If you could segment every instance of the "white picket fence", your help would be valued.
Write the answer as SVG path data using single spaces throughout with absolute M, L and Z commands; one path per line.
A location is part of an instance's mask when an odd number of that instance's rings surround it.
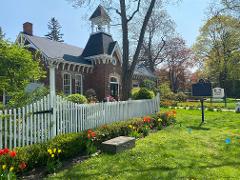
M 51 98 L 49 94 L 41 100 L 22 108 L 0 111 L 0 149 L 7 147 L 11 149 L 14 148 L 47 141 L 57 135 L 74 132 L 78 132 L 89 129 L 95 128 L 101 125 L 129 119 L 135 117 L 140 117 L 156 113 L 159 109 L 160 97 L 159 99 L 159 93 L 154 99 L 148 100 L 135 100 L 112 102 L 89 104 L 77 104 L 67 101 L 63 97 L 58 96 Z

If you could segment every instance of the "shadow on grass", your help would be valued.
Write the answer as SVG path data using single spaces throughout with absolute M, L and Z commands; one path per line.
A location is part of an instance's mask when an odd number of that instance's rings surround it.
M 125 173 L 130 172 L 133 174 L 140 171 L 143 173 L 149 172 L 149 174 L 153 173 L 157 171 L 162 172 L 168 172 L 168 178 L 166 179 L 173 179 L 177 177 L 178 172 L 180 169 L 183 170 L 187 171 L 188 170 L 192 170 L 190 171 L 196 170 L 210 168 L 208 169 L 215 168 L 219 168 L 227 166 L 238 167 L 240 164 L 240 163 L 236 162 L 226 162 L 228 163 L 213 164 L 198 166 L 194 163 L 190 166 L 182 166 L 174 167 L 160 166 L 145 168 L 138 169 L 126 168 L 113 171 L 112 172 L 111 170 L 104 173 L 106 174 L 110 173 L 112 175 L 120 175 Z M 75 169 L 77 170 L 69 171 L 65 174 L 65 177 L 69 177 L 78 179 L 80 178 L 89 179 L 87 178 L 101 177 L 102 173 L 102 172 L 97 173 L 93 173 L 85 174 L 85 172 L 81 172 L 79 169 Z M 147 174 L 142 174 L 143 177 L 147 178 L 146 175 Z M 189 179 L 194 179 L 194 177 L 193 177 Z M 184 177 L 187 178 L 184 175 L 182 178 Z
M 187 126 L 187 128 L 190 128 L 194 130 L 202 130 L 209 131 L 210 129 L 211 128 L 207 128 L 200 126 Z

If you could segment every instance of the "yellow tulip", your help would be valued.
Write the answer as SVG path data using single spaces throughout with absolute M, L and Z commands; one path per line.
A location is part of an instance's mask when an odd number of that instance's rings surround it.
M 58 149 L 54 148 L 53 152 L 56 153 L 56 150 Z
M 52 154 L 52 150 L 50 149 L 48 149 L 48 153 L 51 155 Z
M 61 153 L 61 149 L 60 150 L 59 148 L 58 153 Z
M 14 167 L 12 165 L 9 170 L 11 173 L 14 169 Z
M 55 155 L 53 154 L 51 156 L 53 159 Z
M 7 166 L 6 165 L 2 165 L 2 169 L 5 170 Z
M 132 125 L 129 125 L 129 128 L 132 129 Z

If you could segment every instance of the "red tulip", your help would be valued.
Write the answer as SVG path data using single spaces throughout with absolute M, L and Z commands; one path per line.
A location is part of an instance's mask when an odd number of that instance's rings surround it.
M 10 151 L 9 153 L 10 157 L 15 157 L 16 155 L 16 151 Z
M 3 149 L 4 153 L 5 154 L 9 153 L 10 150 L 8 148 L 4 148 L 6 149 Z

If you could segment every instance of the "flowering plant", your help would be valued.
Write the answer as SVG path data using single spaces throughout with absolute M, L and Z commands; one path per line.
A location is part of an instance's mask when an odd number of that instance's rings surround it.
M 62 163 L 61 163 L 59 158 L 61 153 L 62 153 L 62 150 L 57 148 L 49 148 L 47 149 L 48 155 L 47 168 L 48 172 L 52 173 L 54 172 L 62 166 Z
M 86 133 L 84 141 L 86 146 L 86 150 L 87 154 L 91 154 L 95 152 L 97 151 L 95 150 L 97 150 L 95 145 L 94 142 L 96 139 L 96 135 L 97 135 L 95 131 L 94 133 L 94 131 L 90 129 L 86 131 Z
M 5 149 L 0 149 L 0 179 L 3 180 L 12 179 L 16 179 L 16 175 L 15 174 L 16 172 L 24 170 L 27 166 L 25 162 L 21 162 L 21 161 L 17 159 L 17 152 L 13 150 L 12 151 L 7 148 L 3 148 Z

